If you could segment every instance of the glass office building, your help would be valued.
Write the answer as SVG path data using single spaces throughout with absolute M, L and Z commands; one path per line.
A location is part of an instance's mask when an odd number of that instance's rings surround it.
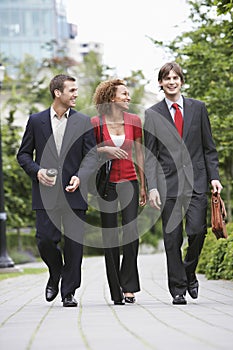
M 39 62 L 46 58 L 51 58 L 65 52 L 67 40 L 75 34 L 71 33 L 72 27 L 67 21 L 64 1 L 60 0 L 0 0 L 0 57 L 5 59 L 11 64 L 16 64 L 24 59 L 27 54 L 32 56 Z

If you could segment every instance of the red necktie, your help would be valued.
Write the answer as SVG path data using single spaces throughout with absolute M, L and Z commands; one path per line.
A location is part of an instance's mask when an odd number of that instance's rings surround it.
M 172 107 L 176 109 L 174 119 L 176 127 L 181 137 L 182 137 L 183 129 L 183 117 L 181 112 L 177 103 L 173 103 L 172 106 Z

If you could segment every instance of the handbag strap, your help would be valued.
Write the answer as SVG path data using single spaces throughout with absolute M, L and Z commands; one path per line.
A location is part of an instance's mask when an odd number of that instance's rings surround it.
M 103 141 L 103 122 L 102 115 L 99 116 L 99 120 L 100 136 L 100 142 L 102 145 Z M 110 172 L 112 164 L 112 159 L 108 159 L 107 163 L 106 163 L 108 167 L 108 171 Z
M 103 141 L 103 124 L 102 115 L 99 116 L 99 121 L 100 135 L 100 143 L 104 142 Z

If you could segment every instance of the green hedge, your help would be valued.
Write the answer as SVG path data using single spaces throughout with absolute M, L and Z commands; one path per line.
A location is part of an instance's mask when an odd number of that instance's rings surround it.
M 18 234 L 14 232 L 8 232 L 7 235 L 7 245 L 8 249 L 11 249 L 19 247 L 20 248 L 21 246 L 26 249 L 28 248 L 33 250 L 34 252 L 34 247 L 36 244 L 35 234 L 33 230 L 32 232 L 28 233 L 22 233 Z
M 202 251 L 197 269 L 197 272 L 200 273 L 205 274 L 206 278 L 211 279 L 220 279 L 233 280 L 233 223 L 227 225 L 228 239 L 217 239 L 209 227 Z
M 13 260 L 15 264 L 24 263 L 32 261 L 40 257 L 36 243 L 35 234 L 35 230 L 32 229 L 29 233 L 20 232 L 20 235 L 15 232 L 7 232 L 7 249 L 8 253 Z M 84 246 L 84 256 L 94 256 L 103 255 L 104 251 L 101 247 L 101 237 L 99 237 L 99 231 L 95 233 L 95 226 L 93 226 L 93 230 L 89 230 L 87 240 L 90 246 Z M 161 222 L 158 221 L 152 231 L 149 231 L 140 237 L 140 244 L 147 244 L 152 246 L 156 248 L 158 246 L 158 242 L 162 236 Z M 95 247 L 96 242 L 99 242 L 100 247 Z M 61 245 L 62 247 L 63 239 Z
M 15 264 L 19 264 L 28 262 L 36 260 L 40 257 L 36 243 L 35 234 L 34 230 L 30 233 L 26 234 L 27 233 L 21 233 L 20 235 L 11 232 L 7 234 L 7 251 L 10 256 Z M 99 248 L 84 246 L 84 255 L 88 256 L 101 255 L 103 254 L 103 249 Z M 61 246 L 64 244 L 62 239 Z
M 205 275 L 209 279 L 220 279 L 233 280 L 233 223 L 227 225 L 228 239 L 221 239 L 217 240 L 209 227 L 197 268 L 197 272 Z M 38 249 L 37 249 L 35 237 L 35 231 L 30 233 L 20 233 L 20 236 L 15 233 L 7 233 L 7 249 L 8 253 L 15 263 L 15 264 L 22 263 L 34 260 L 39 257 Z M 159 237 L 160 225 L 157 226 L 154 234 L 149 232 L 140 238 L 140 243 L 147 243 L 156 246 Z M 84 255 L 102 255 L 104 251 L 100 248 L 88 247 L 84 247 Z M 184 254 L 186 249 L 184 248 Z
M 24 263 L 36 260 L 38 257 L 39 259 L 39 253 L 37 248 L 35 236 L 35 232 L 31 231 L 30 233 L 22 233 L 18 234 L 14 232 L 8 232 L 6 237 L 7 241 L 7 252 L 14 262 L 16 264 Z

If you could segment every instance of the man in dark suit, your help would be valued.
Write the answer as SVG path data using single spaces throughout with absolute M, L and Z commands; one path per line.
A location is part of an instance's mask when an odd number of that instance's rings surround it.
M 72 109 L 75 105 L 78 94 L 78 90 L 75 78 L 61 74 L 54 77 L 50 83 L 50 90 L 53 100 L 52 106 L 44 111 L 30 115 L 17 156 L 19 164 L 32 179 L 32 207 L 36 212 L 36 236 L 38 248 L 42 259 L 47 264 L 49 271 L 49 279 L 46 286 L 45 295 L 47 301 L 53 301 L 59 292 L 59 283 L 61 278 L 61 296 L 64 307 L 74 307 L 78 305 L 74 297 L 75 292 L 81 282 L 81 266 L 83 254 L 83 241 L 85 217 L 87 206 L 87 182 L 91 169 L 95 169 L 97 162 L 95 138 L 92 126 L 89 117 Z M 47 173 L 48 168 L 55 168 L 58 172 L 55 181 Z M 64 238 L 61 232 L 64 227 Z
M 145 115 L 144 132 L 146 153 L 145 160 L 145 171 L 149 194 L 149 202 L 152 207 L 161 211 L 164 242 L 167 260 L 168 284 L 169 290 L 173 298 L 173 304 L 178 305 L 187 303 L 185 296 L 187 290 L 192 298 L 197 299 L 199 284 L 195 272 L 207 230 L 206 218 L 207 214 L 207 195 L 210 183 L 214 192 L 220 192 L 222 188 L 219 178 L 218 163 L 218 156 L 212 136 L 208 115 L 204 102 L 181 96 L 181 88 L 184 82 L 183 72 L 179 65 L 174 62 L 168 62 L 160 70 L 158 76 L 158 82 L 165 95 L 164 99 L 146 110 Z M 186 257 L 183 260 L 181 249 L 183 241 L 183 225 L 184 217 L 188 243 Z

